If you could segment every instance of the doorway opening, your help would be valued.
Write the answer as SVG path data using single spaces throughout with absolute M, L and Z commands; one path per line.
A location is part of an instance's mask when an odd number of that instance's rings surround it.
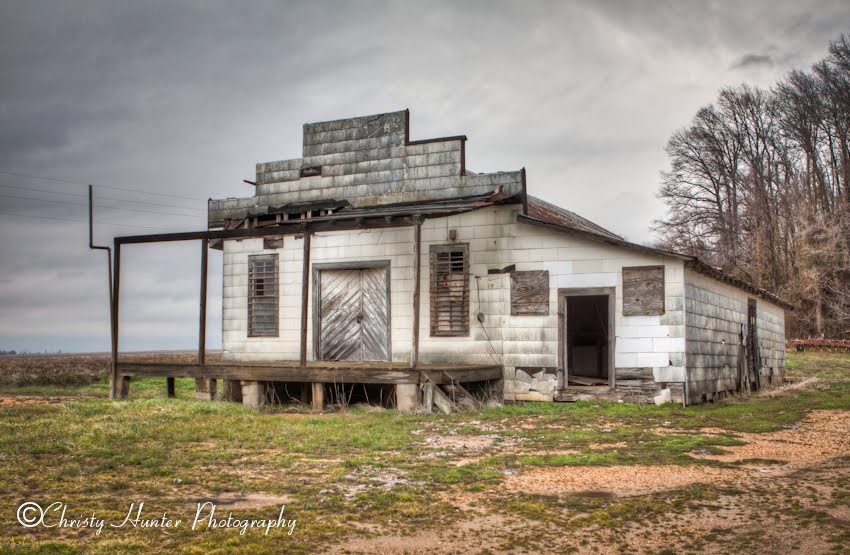
M 610 336 L 611 328 L 610 308 L 611 298 L 607 295 L 591 295 L 569 296 L 565 297 L 566 309 L 565 343 L 566 363 L 566 386 L 592 386 L 608 388 L 611 382 L 611 366 Z

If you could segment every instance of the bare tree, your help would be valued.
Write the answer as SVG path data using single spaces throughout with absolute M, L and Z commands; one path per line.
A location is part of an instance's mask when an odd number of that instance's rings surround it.
M 765 288 L 778 291 L 799 307 L 789 323 L 793 334 L 849 334 L 850 312 L 850 119 L 850 39 L 844 36 L 830 44 L 828 56 L 813 66 L 811 72 L 793 71 L 770 91 L 744 85 L 721 90 L 715 103 L 699 110 L 689 126 L 673 133 L 666 147 L 671 169 L 663 173 L 659 196 L 668 206 L 668 217 L 654 224 L 663 246 L 700 256 L 713 264 Z

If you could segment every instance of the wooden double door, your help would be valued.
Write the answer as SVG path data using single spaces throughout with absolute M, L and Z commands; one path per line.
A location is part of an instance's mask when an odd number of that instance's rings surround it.
M 390 357 L 389 268 L 387 264 L 366 267 L 352 267 L 325 265 L 317 269 L 316 292 L 318 340 L 316 348 L 319 360 L 387 361 Z

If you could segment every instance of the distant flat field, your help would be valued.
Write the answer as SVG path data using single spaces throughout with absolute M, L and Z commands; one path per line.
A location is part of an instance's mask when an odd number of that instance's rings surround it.
M 108 378 L 111 359 L 111 353 L 56 353 L 54 354 L 25 354 L 0 356 L 0 386 L 78 386 L 101 382 Z M 179 350 L 181 351 L 149 351 L 124 353 L 119 356 L 121 361 L 188 363 L 197 361 L 197 351 Z M 220 360 L 221 355 L 220 351 L 206 351 L 207 361 Z
M 696 407 L 640 405 L 596 402 L 519 404 L 460 414 L 407 416 L 367 405 L 331 409 L 319 415 L 297 404 L 257 411 L 233 403 L 196 401 L 193 380 L 177 379 L 177 398 L 164 399 L 164 379 L 133 380 L 130 401 L 108 401 L 107 360 L 104 356 L 0 358 L 0 553 L 528 553 L 846 553 L 850 544 L 850 355 L 811 352 L 789 353 L 787 373 L 795 383 L 749 397 Z M 89 526 L 25 527 L 15 518 L 24 502 L 66 504 L 66 520 L 95 516 L 106 523 L 101 532 Z M 199 502 L 217 505 L 215 518 L 236 527 L 192 526 Z M 282 508 L 293 530 L 247 526 L 243 535 L 238 523 L 277 520 Z M 109 526 L 124 522 L 132 502 L 145 504 L 140 525 Z M 193 360 L 194 353 L 140 354 L 144 360 Z M 164 513 L 181 524 L 152 526 Z M 58 520 L 58 513 L 47 513 L 46 524 Z M 31 505 L 23 520 L 36 514 Z

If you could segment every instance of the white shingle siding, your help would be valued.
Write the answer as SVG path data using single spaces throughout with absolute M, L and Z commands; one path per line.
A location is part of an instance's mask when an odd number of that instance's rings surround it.
M 760 297 L 756 297 L 741 289 L 687 269 L 685 286 L 686 326 L 686 358 L 688 369 L 688 402 L 700 402 L 704 396 L 712 399 L 716 394 L 736 390 L 736 385 L 739 334 L 741 325 L 747 324 L 748 299 L 756 299 L 757 333 L 762 363 L 761 374 L 764 380 L 771 377 L 777 382 L 784 374 L 784 309 Z
M 304 125 L 302 158 L 256 164 L 256 196 L 247 198 L 211 200 L 208 204 L 209 224 L 220 227 L 226 219 L 266 213 L 269 207 L 320 200 L 345 199 L 355 206 L 372 206 L 402 202 L 453 198 L 492 193 L 501 187 L 504 192 L 514 194 L 521 192 L 521 171 L 466 175 L 462 168 L 464 139 L 459 137 L 435 140 L 427 143 L 407 144 L 407 112 L 397 112 L 361 118 L 345 119 L 346 129 L 328 131 L 337 125 L 337 121 L 312 123 Z M 321 175 L 301 177 L 301 168 L 308 167 L 321 167 Z
M 537 226 L 516 222 L 517 205 L 484 208 L 465 214 L 426 220 L 422 228 L 420 354 L 421 362 L 504 363 L 507 379 L 514 380 L 517 367 L 553 369 L 558 366 L 558 288 L 615 287 L 615 368 L 649 368 L 658 383 L 687 382 L 691 393 L 728 385 L 727 364 L 734 367 L 731 347 L 695 339 L 694 327 L 712 328 L 729 343 L 736 333 L 729 322 L 745 321 L 747 292 L 685 269 L 682 261 L 597 242 Z M 230 360 L 298 360 L 300 348 L 301 285 L 303 240 L 286 235 L 282 249 L 264 251 L 262 239 L 224 241 L 223 334 L 224 358 Z M 316 233 L 312 239 L 311 263 L 391 260 L 392 360 L 409 361 L 412 338 L 413 228 L 394 228 Z M 458 242 L 469 244 L 470 268 L 470 334 L 466 337 L 430 337 L 430 245 L 448 243 L 449 230 L 456 230 Z M 281 285 L 280 308 L 280 338 L 247 338 L 247 261 L 250 254 L 278 252 Z M 665 313 L 659 316 L 622 316 L 622 267 L 664 265 Z M 510 316 L 510 274 L 488 274 L 488 270 L 515 264 L 517 270 L 548 270 L 551 285 L 548 316 Z M 782 309 L 758 298 L 759 337 L 766 368 L 781 368 L 784 360 L 784 313 Z M 550 397 L 555 378 L 552 373 L 532 378 Z M 313 359 L 313 304 L 308 311 L 308 359 Z M 483 328 L 475 316 L 480 312 L 485 315 Z

